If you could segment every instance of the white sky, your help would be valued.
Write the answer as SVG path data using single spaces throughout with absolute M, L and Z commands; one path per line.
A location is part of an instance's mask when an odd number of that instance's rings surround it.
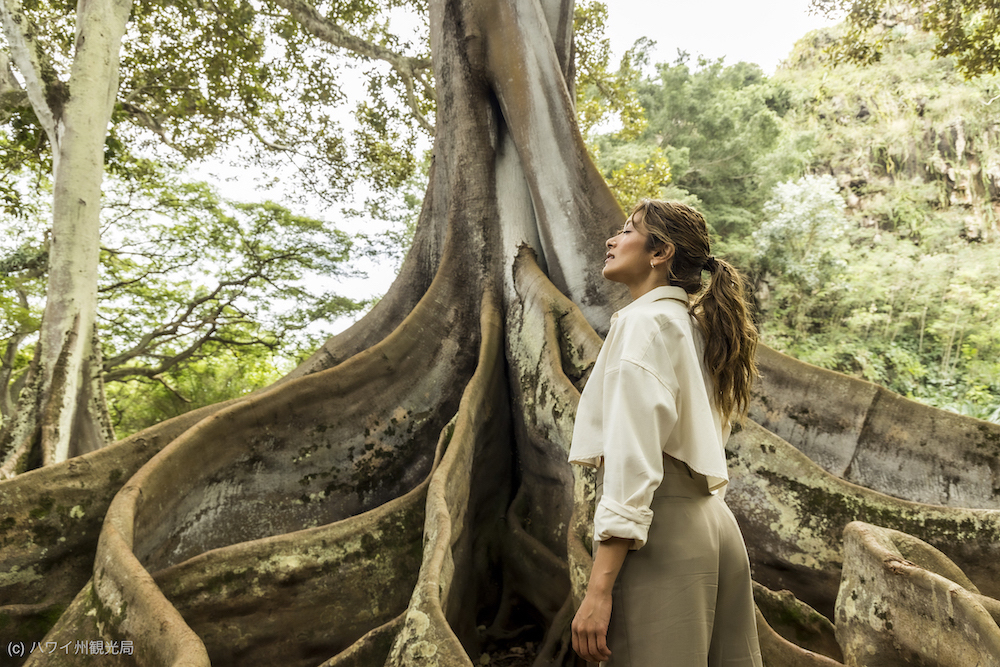
M 726 65 L 744 61 L 757 63 L 769 76 L 788 54 L 796 41 L 810 31 L 834 23 L 829 19 L 809 13 L 810 0 L 767 0 L 763 2 L 748 0 L 706 0 L 690 2 L 665 2 L 661 0 L 607 0 L 609 14 L 607 30 L 615 55 L 619 56 L 639 38 L 645 36 L 657 43 L 650 62 L 674 62 L 678 49 L 690 52 L 693 63 L 699 54 L 714 59 L 724 56 Z

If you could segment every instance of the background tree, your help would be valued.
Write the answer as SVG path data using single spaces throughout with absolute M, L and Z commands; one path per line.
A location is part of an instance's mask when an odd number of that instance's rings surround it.
M 616 69 L 612 67 L 610 41 L 603 35 L 607 17 L 607 7 L 596 1 L 578 4 L 575 9 L 574 30 L 576 100 L 577 116 L 589 153 L 598 165 L 621 206 L 628 210 L 638 199 L 659 197 L 671 179 L 670 163 L 661 148 L 636 141 L 648 127 L 646 111 L 640 103 L 637 89 L 642 75 L 642 69 L 648 65 L 648 52 L 655 43 L 647 38 L 641 38 L 624 53 Z M 619 128 L 608 134 L 608 126 Z
M 132 6 L 130 1 L 82 3 L 76 10 L 75 37 L 66 50 L 73 49 L 69 76 L 62 80 L 57 72 L 58 58 L 42 49 L 42 43 L 34 33 L 52 28 L 17 0 L 5 1 L 0 7 L 0 16 L 14 62 L 24 81 L 24 93 L 50 147 L 53 190 L 52 221 L 46 303 L 34 360 L 23 388 L 15 418 L 5 421 L 0 436 L 0 472 L 5 476 L 28 465 L 33 455 L 47 465 L 100 447 L 114 439 L 104 402 L 100 349 L 95 330 L 97 273 L 99 260 L 99 223 L 104 141 L 114 106 L 118 80 L 118 58 L 122 36 Z M 14 87 L 7 58 L 2 63 L 8 86 Z
M 607 134 L 594 138 L 596 160 L 613 187 L 622 187 L 630 195 L 664 197 L 688 201 L 703 209 L 722 252 L 748 263 L 750 252 L 745 243 L 759 219 L 770 188 L 780 179 L 795 174 L 793 167 L 766 159 L 775 150 L 780 134 L 779 118 L 788 110 L 785 93 L 766 79 L 758 66 L 744 62 L 726 67 L 721 60 L 711 62 L 699 59 L 693 67 L 688 54 L 682 53 L 674 64 L 657 64 L 656 75 L 638 80 L 635 85 L 647 121 L 632 134 Z M 644 192 L 625 186 L 631 175 L 651 172 L 646 165 L 659 163 L 670 167 Z
M 838 246 L 838 242 L 846 241 L 847 221 L 844 216 L 844 202 L 835 179 L 829 176 L 805 176 L 793 182 L 782 183 L 775 188 L 774 197 L 764 207 L 765 220 L 753 235 L 759 258 L 766 270 L 773 270 L 796 282 L 799 291 L 812 292 L 822 283 L 827 282 L 846 265 L 836 250 L 846 251 L 846 244 Z
M 816 304 L 835 300 L 847 266 L 844 257 L 847 253 L 849 224 L 844 214 L 845 203 L 833 176 L 809 176 L 775 186 L 773 198 L 764 205 L 763 213 L 766 217 L 752 236 L 756 252 L 755 261 L 765 274 L 758 287 L 758 300 L 764 313 L 768 316 L 766 321 L 769 336 L 777 323 L 790 324 L 792 330 L 802 328 L 801 316 L 816 309 Z M 768 276 L 773 281 L 778 275 L 782 283 L 776 290 L 780 296 L 779 314 L 774 312 L 775 304 L 770 302 Z
M 210 187 L 157 173 L 145 181 L 111 179 L 101 215 L 104 228 L 100 270 L 98 324 L 103 353 L 102 371 L 116 433 L 120 437 L 187 410 L 236 396 L 274 381 L 323 341 L 321 324 L 358 310 L 362 304 L 334 293 L 339 278 L 351 273 L 346 268 L 351 240 L 326 222 L 293 214 L 275 203 L 245 204 L 223 201 Z M 6 284 L 3 294 L 10 300 L 0 312 L 5 329 L 5 419 L 10 417 L 30 360 L 32 335 L 37 334 L 46 268 L 45 221 L 40 219 L 34 227 L 26 222 L 24 235 L 12 234 L 3 268 Z M 203 361 L 232 359 L 227 368 L 216 373 Z M 154 393 L 161 411 L 143 405 L 142 392 Z M 187 377 L 195 367 L 206 376 L 203 383 Z M 226 381 L 209 389 L 213 375 Z M 246 366 L 242 380 L 239 364 Z

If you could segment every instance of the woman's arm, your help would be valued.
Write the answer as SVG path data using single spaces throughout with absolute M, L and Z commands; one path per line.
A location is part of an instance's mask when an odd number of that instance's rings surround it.
M 591 575 L 585 597 L 572 623 L 572 641 L 574 650 L 584 659 L 591 662 L 600 662 L 609 658 L 611 653 L 607 646 L 607 631 L 611 615 L 612 599 L 612 589 L 625 558 L 633 543 L 632 539 L 611 538 L 598 543 Z

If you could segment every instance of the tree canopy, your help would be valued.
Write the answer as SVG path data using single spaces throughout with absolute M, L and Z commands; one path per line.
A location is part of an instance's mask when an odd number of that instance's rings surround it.
M 136 4 L 122 42 L 119 92 L 106 144 L 106 162 L 109 173 L 125 176 L 153 149 L 159 159 L 191 161 L 209 156 L 237 159 L 229 150 L 238 146 L 240 165 L 273 175 L 289 174 L 288 190 L 308 193 L 330 202 L 339 200 L 359 178 L 373 187 L 393 187 L 413 172 L 415 136 L 432 131 L 433 95 L 425 37 L 407 40 L 390 31 L 388 14 L 405 9 L 419 19 L 424 6 L 411 3 L 319 3 L 314 6 L 289 0 L 260 7 L 238 0 L 207 3 L 157 2 Z M 29 166 L 46 173 L 48 144 L 39 134 L 33 113 L 5 55 L 0 63 L 8 84 L 4 99 L 3 168 L 7 174 Z M 52 92 L 65 86 L 66 74 L 61 71 L 72 58 L 75 7 L 70 3 L 29 3 L 24 6 L 24 18 L 42 29 L 34 36 L 43 69 L 50 73 Z M 342 88 L 342 71 L 359 66 L 370 78 L 365 100 L 351 100 Z M 356 104 L 356 125 L 348 128 L 337 118 Z
M 844 17 L 844 29 L 829 50 L 837 60 L 871 64 L 881 58 L 887 45 L 902 38 L 910 31 L 917 27 L 935 36 L 934 55 L 953 57 L 959 70 L 968 78 L 1000 72 L 1000 6 L 989 0 L 936 0 L 922 3 L 896 2 L 892 0 L 812 0 L 812 8 L 828 15 Z

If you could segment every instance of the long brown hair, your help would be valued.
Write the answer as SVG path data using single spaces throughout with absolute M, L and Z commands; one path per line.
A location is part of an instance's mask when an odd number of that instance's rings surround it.
M 751 317 L 745 294 L 745 284 L 737 269 L 727 262 L 711 255 L 708 231 L 704 217 L 696 210 L 682 203 L 643 199 L 632 211 L 633 223 L 647 233 L 647 250 L 654 250 L 671 243 L 675 250 L 670 269 L 671 284 L 681 287 L 693 297 L 691 309 L 705 336 L 705 362 L 714 383 L 715 394 L 714 399 L 725 420 L 730 420 L 734 413 L 739 421 L 746 415 L 749 405 L 752 381 L 757 377 L 755 358 L 758 334 Z M 703 288 L 702 271 L 709 271 L 710 279 L 707 288 Z M 636 225 L 635 214 L 642 211 L 641 221 Z

